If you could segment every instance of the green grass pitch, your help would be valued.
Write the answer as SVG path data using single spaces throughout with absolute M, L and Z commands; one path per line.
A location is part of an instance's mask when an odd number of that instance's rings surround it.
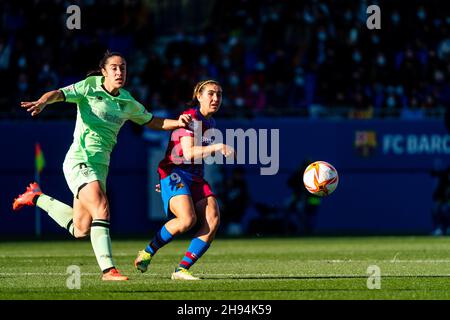
M 232 300 L 249 299 L 253 300 L 340 299 L 450 299 L 450 237 L 330 237 L 318 238 L 301 238 L 216 239 L 208 252 L 191 269 L 194 275 L 202 277 L 202 281 L 184 282 L 170 280 L 171 273 L 182 257 L 188 245 L 188 240 L 176 240 L 160 250 L 153 260 L 147 273 L 142 274 L 133 269 L 133 262 L 138 250 L 144 247 L 146 240 L 136 241 L 113 240 L 113 252 L 118 268 L 131 279 L 126 282 L 102 282 L 97 264 L 89 241 L 34 241 L 20 242 L 0 241 L 0 299 L 89 299 L 216 300 Z M 66 283 L 69 276 L 66 269 L 71 265 L 79 265 L 81 273 L 80 289 L 68 289 Z M 380 289 L 368 289 L 368 284 L 378 283 L 369 279 L 368 266 L 378 265 L 380 272 Z

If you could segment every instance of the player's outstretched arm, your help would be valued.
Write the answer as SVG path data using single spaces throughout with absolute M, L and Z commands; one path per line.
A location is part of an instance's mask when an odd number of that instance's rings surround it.
M 161 130 L 172 130 L 180 128 L 187 128 L 192 119 L 191 115 L 187 114 L 183 114 L 182 116 L 181 114 L 178 120 L 167 119 L 165 118 L 153 118 L 147 125 L 150 129 Z
M 29 102 L 21 102 L 21 107 L 23 108 L 27 108 L 27 112 L 31 112 L 32 117 L 40 113 L 45 108 L 47 104 L 49 104 L 57 102 L 64 101 L 64 97 L 63 93 L 59 90 L 54 90 L 46 93 L 41 96 L 41 98 L 35 101 Z
M 219 143 L 206 146 L 198 146 L 194 145 L 194 138 L 187 136 L 183 136 L 180 141 L 182 150 L 183 150 L 183 155 L 186 160 L 191 161 L 196 159 L 205 158 L 210 156 L 216 152 L 220 152 L 226 157 L 235 156 L 235 151 L 232 147 L 222 143 Z

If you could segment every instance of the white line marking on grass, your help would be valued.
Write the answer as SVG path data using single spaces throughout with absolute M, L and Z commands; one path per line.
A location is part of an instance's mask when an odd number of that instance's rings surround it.
M 342 260 L 337 259 L 335 260 L 306 260 L 303 262 L 325 263 L 323 262 L 332 263 L 364 263 L 368 262 L 387 263 L 450 263 L 450 259 L 439 259 L 431 260 L 433 259 L 402 260 L 396 259 L 396 257 L 393 258 L 395 259 L 383 260 L 374 260 L 370 259 L 364 260 L 352 260 L 354 259 Z
M 24 254 L 17 254 L 3 255 L 5 254 L 0 255 L 0 258 L 42 258 L 63 257 L 72 257 L 77 258 L 75 257 L 80 257 L 93 256 L 92 252 L 86 252 L 86 254 L 58 254 L 60 253 L 52 254 L 38 254 L 34 255 Z M 134 256 L 134 254 L 118 253 L 114 253 L 114 256 L 125 257 Z
M 259 278 L 263 279 L 270 278 L 282 278 L 288 280 L 291 278 L 302 278 L 306 279 L 325 278 L 356 278 L 360 277 L 363 278 L 367 276 L 364 274 L 259 274 L 255 273 L 251 274 L 246 274 L 238 273 L 240 274 L 230 273 L 217 274 L 205 273 L 198 273 L 198 275 L 204 277 L 212 279 L 216 277 L 227 277 L 231 280 L 237 279 L 254 278 Z M 15 273 L 0 273 L 0 276 L 10 276 L 8 277 L 17 276 L 67 276 L 67 273 L 43 272 L 17 272 Z M 383 274 L 383 276 L 390 277 L 403 277 L 407 276 L 412 277 L 450 277 L 450 274 L 411 274 L 407 275 L 403 274 Z M 165 275 L 153 273 L 147 273 L 145 274 L 135 274 L 141 277 L 161 277 L 165 278 Z M 98 276 L 100 273 L 81 273 L 82 276 Z M 167 277 L 169 277 L 170 273 L 167 273 Z
M 291 259 L 297 263 L 366 263 L 370 262 L 379 263 L 450 263 L 450 259 L 407 259 L 403 260 L 397 259 L 398 254 L 397 252 L 393 259 L 385 259 L 381 260 L 369 259 L 323 259 L 319 260 L 311 259 L 306 260 L 296 259 Z M 10 255 L 0 255 L 0 258 L 21 258 L 25 259 L 36 258 L 52 258 L 69 257 L 74 259 L 82 257 L 89 257 L 93 254 L 89 253 L 85 255 L 63 255 L 59 254 L 51 255 L 16 255 L 18 256 Z M 130 254 L 120 253 L 115 253 L 114 256 L 118 257 L 131 256 L 135 256 Z
M 0 273 L 0 276 L 66 276 L 69 274 L 65 273 L 56 273 L 50 272 L 46 273 L 42 272 L 33 272 L 29 273 L 23 272 L 25 273 Z M 98 275 L 101 273 L 81 273 L 81 275 L 85 275 L 89 276 L 94 275 Z
M 399 254 L 399 252 L 397 252 L 391 262 L 394 263 L 395 262 L 397 257 Z
M 364 278 L 368 277 L 364 274 L 220 274 L 198 273 L 198 275 L 206 279 L 224 278 L 229 278 L 229 280 L 235 280 L 239 279 L 258 280 L 259 277 L 262 280 L 292 280 L 300 278 L 304 280 L 313 279 L 319 279 L 324 278 L 328 279 L 337 278 L 335 279 L 344 278 Z M 450 274 L 383 274 L 383 276 L 388 277 L 409 277 L 413 278 L 418 277 L 450 277 Z M 224 280 L 228 279 L 221 279 Z

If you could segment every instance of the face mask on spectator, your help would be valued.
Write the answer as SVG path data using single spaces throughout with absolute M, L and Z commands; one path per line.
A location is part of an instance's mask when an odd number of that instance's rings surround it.
M 184 39 L 184 34 L 180 32 L 175 35 L 175 40 L 178 41 L 183 41 Z
M 394 24 L 398 24 L 400 21 L 400 17 L 398 13 L 396 12 L 394 12 L 391 17 L 392 21 Z
M 356 42 L 358 39 L 358 31 L 354 28 L 352 28 L 349 35 L 349 41 L 352 43 Z
M 265 69 L 265 64 L 261 61 L 259 61 L 256 65 L 256 70 L 259 71 L 264 71 Z
M 303 87 L 304 83 L 304 78 L 301 76 L 296 76 L 295 79 L 295 84 L 300 87 Z
M 393 94 L 395 90 L 393 86 L 389 86 L 386 88 L 386 92 L 390 95 L 391 95 Z
M 360 62 L 362 58 L 360 52 L 358 51 L 354 51 L 353 55 L 352 56 L 353 60 L 358 63 L 359 62 Z
M 24 92 L 28 89 L 28 83 L 24 82 L 20 82 L 18 85 L 19 91 Z
M 256 84 L 252 84 L 251 88 L 250 89 L 252 93 L 257 93 L 259 90 L 259 86 Z
M 437 28 L 441 26 L 442 24 L 442 20 L 438 18 L 437 18 L 433 20 L 433 25 Z
M 232 36 L 231 38 L 230 36 L 229 45 L 232 46 L 233 46 L 237 44 L 238 42 L 238 38 L 234 36 Z
M 390 109 L 391 108 L 395 107 L 396 103 L 395 98 L 393 96 L 389 96 L 387 100 L 387 105 Z
M 318 32 L 317 36 L 319 41 L 325 41 L 327 38 L 327 34 L 323 31 L 319 31 L 321 32 Z
M 442 82 L 444 79 L 444 75 L 442 71 L 440 70 L 436 70 L 434 73 L 434 78 L 436 82 Z
M 209 61 L 208 57 L 206 55 L 202 55 L 200 58 L 200 65 L 204 67 L 206 67 L 208 65 Z
M 239 83 L 239 77 L 238 79 L 237 75 L 232 75 L 230 76 L 230 80 L 229 80 L 231 85 L 233 86 L 237 86 Z
M 352 12 L 349 10 L 347 10 L 344 15 L 344 19 L 348 22 L 350 22 L 352 19 Z
M 133 76 L 131 82 L 132 86 L 139 86 L 141 83 L 140 78 L 135 76 L 134 78 Z
M 244 105 L 244 99 L 242 97 L 239 97 L 235 98 L 235 105 L 238 107 L 243 107 Z
M 315 18 L 312 14 L 305 10 L 303 16 L 304 21 L 307 23 L 311 23 L 315 22 L 316 19 Z
M 43 36 L 41 35 L 39 35 L 36 40 L 37 47 L 38 46 L 42 46 L 44 44 L 45 40 Z
M 425 20 L 426 16 L 426 14 L 425 10 L 421 8 L 422 9 L 419 9 L 417 13 L 417 17 L 422 21 Z
M 24 58 L 23 56 L 19 58 L 18 63 L 19 68 L 26 68 L 27 64 L 25 57 Z
M 380 40 L 378 36 L 376 35 L 372 35 L 371 39 L 373 44 L 379 44 Z
M 197 38 L 197 43 L 200 45 L 202 45 L 206 43 L 206 39 L 205 35 L 199 35 L 198 40 Z
M 173 66 L 175 67 L 179 67 L 181 64 L 181 59 L 179 57 L 175 57 L 173 61 Z
M 222 66 L 227 69 L 229 69 L 231 64 L 229 59 L 227 58 L 225 58 L 222 63 Z

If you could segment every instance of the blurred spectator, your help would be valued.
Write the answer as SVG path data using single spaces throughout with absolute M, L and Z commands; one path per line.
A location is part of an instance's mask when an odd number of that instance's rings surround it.
M 446 166 L 441 160 L 437 159 L 435 163 L 435 166 L 431 172 L 431 175 L 436 178 L 437 184 L 434 190 L 433 195 L 433 205 L 432 209 L 433 229 L 432 234 L 437 236 L 440 235 L 450 235 L 450 166 Z

